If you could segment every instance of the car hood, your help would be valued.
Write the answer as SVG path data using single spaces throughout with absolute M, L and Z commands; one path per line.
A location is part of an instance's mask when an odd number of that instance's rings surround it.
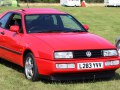
M 42 34 L 44 33 L 36 34 L 30 34 L 33 36 L 40 39 L 41 40 L 45 43 L 47 44 L 55 50 L 57 51 L 61 50 L 59 51 L 66 50 L 84 50 L 99 49 L 111 49 L 115 48 L 112 44 L 103 38 L 99 36 L 85 32 L 81 33 L 46 33 Z

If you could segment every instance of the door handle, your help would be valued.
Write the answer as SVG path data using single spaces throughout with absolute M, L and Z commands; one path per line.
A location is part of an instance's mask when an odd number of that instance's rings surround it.
M 4 35 L 6 33 L 4 32 L 0 32 L 0 34 Z

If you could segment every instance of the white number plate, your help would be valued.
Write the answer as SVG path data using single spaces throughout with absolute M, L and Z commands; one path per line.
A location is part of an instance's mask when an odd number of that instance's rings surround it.
M 77 65 L 77 69 L 96 69 L 103 68 L 103 62 L 88 62 L 86 63 L 78 63 Z

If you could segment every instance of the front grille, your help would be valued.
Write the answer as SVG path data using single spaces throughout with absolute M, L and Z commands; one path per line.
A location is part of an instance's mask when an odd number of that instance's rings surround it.
M 75 50 L 77 51 L 73 51 L 73 54 L 74 58 L 90 58 L 103 57 L 103 50 Z M 88 52 L 92 55 L 87 55 L 87 53 Z

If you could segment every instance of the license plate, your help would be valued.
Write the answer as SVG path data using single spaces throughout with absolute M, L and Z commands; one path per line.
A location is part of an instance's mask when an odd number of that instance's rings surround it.
M 78 63 L 77 65 L 77 69 L 96 69 L 103 68 L 103 62 L 88 62 L 86 63 Z

